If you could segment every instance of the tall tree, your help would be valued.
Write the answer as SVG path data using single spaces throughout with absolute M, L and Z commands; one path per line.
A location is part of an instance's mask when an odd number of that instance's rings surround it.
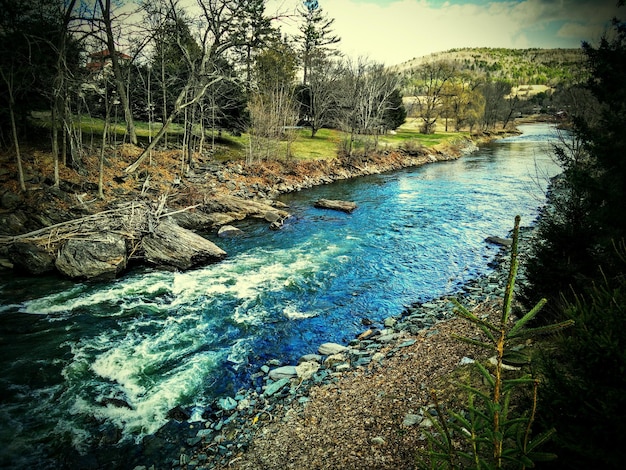
M 281 140 L 288 140 L 287 157 L 290 151 L 289 145 L 293 137 L 293 127 L 297 121 L 297 111 L 294 93 L 297 62 L 296 54 L 290 44 L 280 39 L 276 38 L 272 45 L 257 57 L 255 69 L 256 81 L 256 87 L 251 94 L 250 104 L 251 122 L 250 132 L 251 146 L 249 161 L 259 158 L 270 158 L 273 153 L 277 153 L 277 143 Z
M 480 89 L 484 99 L 484 110 L 482 124 L 484 130 L 495 128 L 498 121 L 504 121 L 507 113 L 507 105 L 506 96 L 511 93 L 511 84 L 504 80 L 498 80 L 496 81 L 486 81 L 481 84 Z
M 125 172 L 132 172 L 137 169 L 166 133 L 172 122 L 188 108 L 195 105 L 201 101 L 210 87 L 226 78 L 214 64 L 228 52 L 241 44 L 241 33 L 242 17 L 246 12 L 245 8 L 249 0 L 196 0 L 200 13 L 195 41 L 199 49 L 200 53 L 198 57 L 194 56 L 194 48 L 183 42 L 181 36 L 176 36 L 176 46 L 190 71 L 189 79 L 185 82 L 173 102 L 170 114 L 157 134 L 135 162 L 126 168 Z M 172 18 L 173 24 L 177 24 L 184 16 L 182 7 L 172 1 L 167 14 Z
M 310 70 L 308 84 L 304 85 L 299 88 L 299 99 L 301 106 L 301 115 L 306 123 L 311 127 L 311 137 L 314 138 L 319 129 L 331 123 L 333 118 L 336 113 L 337 103 L 339 99 L 338 94 L 338 86 L 341 74 L 341 67 L 339 63 L 324 57 L 318 57 L 312 60 Z
M 105 42 L 111 61 L 115 84 L 119 98 L 123 108 L 127 128 L 127 132 L 131 143 L 136 145 L 138 141 L 132 112 L 130 104 L 130 99 L 127 93 L 126 81 L 120 56 L 116 42 L 116 35 L 114 31 L 115 23 L 116 19 L 113 15 L 111 0 L 97 0 L 99 9 L 101 15 L 99 19 L 103 27 L 105 36 Z
M 25 190 L 24 171 L 22 164 L 19 141 L 21 135 L 28 122 L 27 117 L 31 111 L 49 109 L 49 94 L 44 91 L 50 89 L 50 78 L 55 76 L 55 57 L 56 33 L 63 29 L 60 25 L 61 20 L 55 13 L 54 5 L 45 2 L 16 0 L 2 5 L 0 9 L 0 99 L 4 104 L 0 109 L 0 136 L 9 135 L 16 152 L 19 184 L 21 189 Z
M 329 19 L 324 13 L 317 0 L 303 0 L 303 9 L 299 10 L 301 16 L 303 21 L 300 27 L 301 36 L 299 37 L 299 41 L 301 49 L 301 57 L 303 69 L 303 84 L 307 86 L 309 79 L 309 71 L 313 60 L 318 57 L 327 55 L 332 45 L 340 42 L 340 38 L 332 33 L 332 27 L 335 19 Z

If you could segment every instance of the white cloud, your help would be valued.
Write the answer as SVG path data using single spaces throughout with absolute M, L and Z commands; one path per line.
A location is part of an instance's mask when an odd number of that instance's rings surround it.
M 366 56 L 372 60 L 390 65 L 433 52 L 459 47 L 563 47 L 565 39 L 571 39 L 571 47 L 578 47 L 581 35 L 595 31 L 614 15 L 614 8 L 600 4 L 595 0 L 547 0 L 501 1 L 454 4 L 422 0 L 401 0 L 377 3 L 371 1 L 353 0 L 320 0 L 320 5 L 328 17 L 335 19 L 334 32 L 343 39 L 338 47 L 349 56 Z M 283 10 L 294 11 L 301 2 L 297 0 L 271 0 L 268 4 L 269 9 L 281 4 Z M 558 33 L 557 22 L 569 22 Z

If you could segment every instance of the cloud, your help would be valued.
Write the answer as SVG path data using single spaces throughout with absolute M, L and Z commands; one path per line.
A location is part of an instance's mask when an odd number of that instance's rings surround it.
M 498 1 L 472 0 L 463 2 L 424 0 L 320 0 L 320 5 L 327 16 L 335 19 L 333 26 L 335 33 L 343 39 L 338 46 L 345 54 L 353 57 L 366 56 L 372 60 L 390 65 L 434 52 L 463 47 L 502 47 L 515 48 L 538 47 L 579 47 L 581 39 L 596 39 L 606 26 L 607 22 L 615 13 L 614 0 L 522 0 L 502 0 Z M 268 5 L 277 4 L 292 11 L 301 3 L 297 0 L 271 0 Z

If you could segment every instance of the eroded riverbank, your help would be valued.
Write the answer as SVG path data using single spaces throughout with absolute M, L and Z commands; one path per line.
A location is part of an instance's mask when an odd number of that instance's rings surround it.
M 83 185 L 78 187 L 66 181 L 59 189 L 44 185 L 26 194 L 16 194 L 7 189 L 0 198 L 5 210 L 0 215 L 0 267 L 36 275 L 54 272 L 76 279 L 113 279 L 137 262 L 172 269 L 188 269 L 221 259 L 226 253 L 186 231 L 200 232 L 215 231 L 227 224 L 250 217 L 265 219 L 277 229 L 289 214 L 274 201 L 280 195 L 338 181 L 454 159 L 477 150 L 476 144 L 471 139 L 463 139 L 439 147 L 412 151 L 383 151 L 368 157 L 356 157 L 305 162 L 285 161 L 261 162 L 246 166 L 236 163 L 198 165 L 186 175 L 185 180 L 167 181 L 156 179 L 147 173 L 141 186 L 129 185 L 129 178 L 112 178 L 110 193 L 117 196 L 106 202 L 90 198 Z M 174 233 L 179 243 L 168 241 L 166 234 Z M 161 222 L 164 226 L 159 234 Z

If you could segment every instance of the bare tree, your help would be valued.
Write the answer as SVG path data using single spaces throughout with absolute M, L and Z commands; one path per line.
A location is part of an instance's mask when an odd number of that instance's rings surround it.
M 111 0 L 97 0 L 101 16 L 99 20 L 103 27 L 105 34 L 105 41 L 111 62 L 115 85 L 123 108 L 128 135 L 131 143 L 137 145 L 137 138 L 132 111 L 130 105 L 130 100 L 127 91 L 126 84 L 127 82 L 124 76 L 115 38 L 114 27 L 114 19 L 111 4 Z
M 173 104 L 172 109 L 160 130 L 136 161 L 125 169 L 126 172 L 134 172 L 141 164 L 165 134 L 172 122 L 188 108 L 198 103 L 204 97 L 207 90 L 213 85 L 223 80 L 224 76 L 219 73 L 213 73 L 217 69 L 211 66 L 214 62 L 236 46 L 240 44 L 241 38 L 240 29 L 242 16 L 246 12 L 245 8 L 248 0 L 196 0 L 199 13 L 197 23 L 199 55 L 192 54 L 189 44 L 183 42 L 180 35 L 176 36 L 176 44 L 180 51 L 181 56 L 187 64 L 189 72 L 189 77 L 180 90 Z M 184 19 L 183 9 L 172 0 L 170 0 L 168 16 L 172 18 L 174 24 L 180 24 Z
M 455 72 L 455 67 L 453 63 L 445 61 L 435 61 L 424 63 L 411 72 L 410 80 L 412 92 L 414 99 L 413 103 L 423 123 L 420 131 L 425 134 L 430 134 L 434 132 L 437 121 L 440 115 L 444 89 L 445 84 L 452 78 Z
M 370 144 L 367 140 L 372 136 L 376 147 L 379 134 L 383 131 L 386 112 L 393 106 L 391 98 L 400 83 L 400 78 L 396 73 L 386 70 L 382 64 L 372 63 L 361 57 L 357 62 L 345 61 L 341 75 L 339 110 L 339 122 L 342 129 L 347 133 L 344 151 L 349 156 L 353 155 L 355 141 L 357 135 L 367 136 L 363 142 L 366 153 Z
M 252 94 L 249 107 L 251 116 L 249 161 L 259 158 L 270 158 L 278 149 L 278 142 L 284 139 L 287 143 L 287 157 L 290 157 L 290 145 L 295 137 L 293 126 L 297 123 L 297 112 L 294 91 L 296 68 L 296 54 L 288 43 L 277 39 L 271 44 L 269 48 L 258 56 L 255 69 L 256 75 L 256 87 Z
M 14 72 L 15 68 L 15 64 L 11 64 L 11 67 L 0 67 L 0 76 L 5 84 L 8 95 L 8 104 L 11 127 L 13 142 L 15 148 L 18 173 L 18 179 L 21 191 L 26 191 L 25 181 L 21 155 L 14 108 L 15 106 L 15 83 L 16 77 Z
M 336 111 L 337 103 L 339 99 L 338 95 L 341 72 L 341 68 L 340 64 L 325 57 L 320 57 L 310 62 L 308 83 L 304 91 L 308 94 L 305 105 L 306 109 L 306 119 L 311 128 L 311 137 L 314 138 L 318 130 L 330 123 Z

